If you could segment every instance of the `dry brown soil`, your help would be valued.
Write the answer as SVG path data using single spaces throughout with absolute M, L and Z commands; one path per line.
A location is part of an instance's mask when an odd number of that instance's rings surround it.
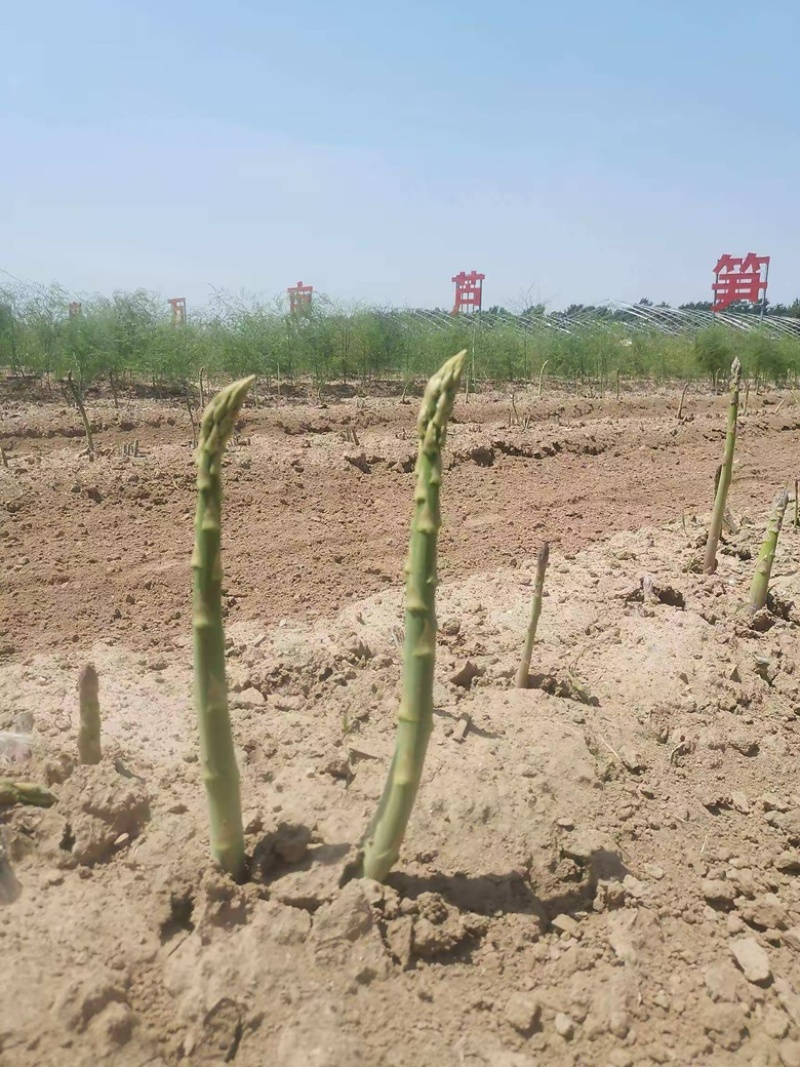
M 48 782 L 59 799 L 53 808 L 0 808 L 0 1063 L 3 1067 L 212 1065 L 299 1067 L 503 1067 L 688 1064 L 800 1067 L 800 654 L 800 534 L 787 523 L 774 566 L 772 609 L 751 624 L 742 611 L 769 502 L 799 471 L 800 413 L 791 395 L 752 396 L 742 427 L 730 506 L 739 529 L 726 534 L 715 577 L 696 574 L 724 432 L 725 399 L 690 391 L 680 423 L 673 391 L 607 398 L 519 395 L 485 395 L 459 401 L 448 445 L 443 493 L 435 731 L 403 854 L 387 885 L 340 879 L 380 793 L 392 749 L 399 690 L 403 560 L 410 512 L 416 404 L 393 398 L 269 399 L 247 409 L 225 466 L 224 551 L 232 716 L 241 771 L 251 879 L 235 887 L 210 864 L 192 705 L 189 573 L 194 498 L 190 418 L 180 401 L 89 398 L 98 455 L 85 455 L 77 414 L 57 398 L 29 397 L 2 382 L 0 493 L 0 775 Z M 89 660 L 99 671 L 105 757 L 98 767 L 76 767 L 76 675 Z M 530 690 L 512 687 L 528 613 L 536 548 L 545 538 L 553 546 Z M 121 454 L 136 439 L 138 457 Z

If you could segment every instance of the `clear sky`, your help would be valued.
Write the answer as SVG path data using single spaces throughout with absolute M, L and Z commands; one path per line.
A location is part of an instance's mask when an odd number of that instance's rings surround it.
M 517 308 L 539 300 L 554 306 L 608 299 L 707 300 L 717 254 L 771 254 L 770 298 L 787 302 L 800 294 L 800 7 L 797 0 L 560 0 L 446 0 L 328 0 L 161 0 L 40 0 L 28 3 L 6 1 L 0 21 L 0 268 L 26 279 L 60 282 L 75 293 L 144 287 L 205 304 L 212 286 L 276 294 L 301 278 L 340 301 L 448 306 L 451 275 L 463 269 L 485 272 L 485 303 Z

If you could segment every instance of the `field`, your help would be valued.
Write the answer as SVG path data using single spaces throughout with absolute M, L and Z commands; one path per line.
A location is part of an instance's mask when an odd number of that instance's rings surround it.
M 306 380 L 269 364 L 235 431 L 224 467 L 223 553 L 228 675 L 252 877 L 238 887 L 211 865 L 192 696 L 190 564 L 195 496 L 193 437 L 199 365 L 212 371 L 211 390 L 249 363 L 213 364 L 203 352 L 181 374 L 94 365 L 81 376 L 74 360 L 42 367 L 30 345 L 0 384 L 0 555 L 0 773 L 50 784 L 55 807 L 0 807 L 0 1063 L 9 1067 L 214 1065 L 506 1067 L 800 1065 L 800 656 L 800 533 L 788 514 L 774 563 L 771 606 L 754 627 L 742 613 L 772 498 L 799 475 L 800 413 L 794 392 L 794 342 L 722 333 L 723 345 L 669 337 L 646 343 L 649 381 L 633 372 L 638 346 L 603 333 L 616 365 L 568 336 L 557 342 L 579 362 L 560 365 L 553 350 L 525 349 L 526 371 L 481 374 L 459 395 L 444 457 L 434 734 L 402 856 L 385 886 L 341 877 L 379 797 L 391 756 L 400 688 L 404 559 L 408 543 L 419 385 L 440 354 L 433 341 L 422 364 L 341 374 L 340 362 Z M 713 578 L 698 573 L 725 434 L 726 397 L 710 387 L 734 349 L 750 354 L 751 389 L 741 423 L 727 529 Z M 77 674 L 91 660 L 99 672 L 104 760 L 76 768 Z M 529 690 L 513 687 L 530 608 L 536 549 L 547 539 L 552 553 Z M 75 368 L 93 431 L 94 456 L 58 377 Z M 666 351 L 670 373 L 652 373 Z M 521 379 L 501 389 L 484 378 Z

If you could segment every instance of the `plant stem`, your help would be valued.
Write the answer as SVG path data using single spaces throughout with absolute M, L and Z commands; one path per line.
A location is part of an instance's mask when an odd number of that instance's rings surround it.
M 4 778 L 0 778 L 0 808 L 17 804 L 24 804 L 41 807 L 48 807 L 53 805 L 57 799 L 53 793 L 45 787 L 32 782 L 20 781 Z
M 757 561 L 749 595 L 749 611 L 754 614 L 765 606 L 767 597 L 772 565 L 776 551 L 778 538 L 789 498 L 786 488 L 780 490 L 775 499 Z
M 680 399 L 677 415 L 678 422 L 682 419 L 684 402 L 689 383 L 690 382 L 686 381 L 683 387 Z
M 192 445 L 193 451 L 197 446 L 197 424 L 191 399 L 187 394 L 186 402 L 190 420 L 192 433 Z
M 537 557 L 537 564 L 531 615 L 522 657 L 516 680 L 516 687 L 524 689 L 528 689 L 530 666 L 539 618 L 541 613 L 544 579 L 549 557 L 549 545 L 546 541 L 539 550 Z
M 235 756 L 228 705 L 221 595 L 222 577 L 221 550 L 221 466 L 224 450 L 253 377 L 230 384 L 212 399 L 203 413 L 196 457 L 197 469 L 197 503 L 194 552 L 192 557 L 195 696 L 199 723 L 201 768 L 208 801 L 212 855 L 234 879 L 240 880 L 245 874 L 245 862 L 239 774 Z
M 708 575 L 715 573 L 717 566 L 717 548 L 724 518 L 728 491 L 731 482 L 735 447 L 741 374 L 741 364 L 736 357 L 731 366 L 731 381 L 726 440 L 722 469 L 718 484 L 710 528 L 706 546 L 703 571 Z
M 82 398 L 81 391 L 73 379 L 71 370 L 67 376 L 67 381 L 69 389 L 79 411 L 83 424 L 87 440 L 87 444 L 90 454 L 94 453 L 93 439 L 90 425 Z
M 540 369 L 538 388 L 538 398 L 541 398 L 542 396 L 544 373 L 550 359 L 544 361 Z
M 403 655 L 403 684 L 394 757 L 378 808 L 362 842 L 359 875 L 379 881 L 384 880 L 397 859 L 419 786 L 433 721 L 433 688 L 437 627 L 435 611 L 435 594 L 437 579 L 437 539 L 441 522 L 439 497 L 442 474 L 442 449 L 467 354 L 465 350 L 446 362 L 427 384 L 418 419 L 418 454 L 415 471 L 416 483 L 408 560 L 406 564 L 405 631 Z
M 101 762 L 101 726 L 99 700 L 99 682 L 97 672 L 92 664 L 87 664 L 80 673 L 78 683 L 80 723 L 78 738 L 79 763 L 84 764 L 97 764 Z

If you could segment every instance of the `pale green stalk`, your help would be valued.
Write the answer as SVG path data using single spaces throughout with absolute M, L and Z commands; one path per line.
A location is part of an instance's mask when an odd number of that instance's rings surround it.
M 738 413 L 741 365 L 736 357 L 731 366 L 731 379 L 726 440 L 722 469 L 717 488 L 711 524 L 706 545 L 703 570 L 706 575 L 714 574 L 717 567 L 717 549 L 724 519 L 728 492 L 732 477 Z
M 82 420 L 87 441 L 87 446 L 90 453 L 94 453 L 93 437 L 90 424 L 83 401 L 81 390 L 74 381 L 71 370 L 67 376 L 67 383 Z
M 521 662 L 518 672 L 516 682 L 517 688 L 528 689 L 530 666 L 538 623 L 541 612 L 544 580 L 549 557 L 549 545 L 546 541 L 539 550 L 537 557 L 537 564 L 531 615 Z
M 93 765 L 101 762 L 101 725 L 99 699 L 99 682 L 97 673 L 93 665 L 87 664 L 80 673 L 78 684 L 80 722 L 78 737 L 78 745 L 79 763 Z
M 194 552 L 192 557 L 195 696 L 199 723 L 201 770 L 208 801 L 212 855 L 234 879 L 240 880 L 245 874 L 245 862 L 239 774 L 235 756 L 228 704 L 221 597 L 222 574 L 221 553 L 221 466 L 224 450 L 253 377 L 230 384 L 211 400 L 203 413 L 197 450 L 197 503 Z
M 418 456 L 415 470 L 416 482 L 409 552 L 406 568 L 405 631 L 403 655 L 403 684 L 394 757 L 378 808 L 362 843 L 359 875 L 379 881 L 384 880 L 397 859 L 420 783 L 427 747 L 433 724 L 433 686 L 437 627 L 435 611 L 435 593 L 437 581 L 437 540 L 441 522 L 439 497 L 442 473 L 442 451 L 467 352 L 463 351 L 444 364 L 427 384 L 418 419 Z
M 36 783 L 0 778 L 0 807 L 18 804 L 23 804 L 41 807 L 48 807 L 56 803 L 56 797 L 49 789 Z
M 774 501 L 767 528 L 757 560 L 749 595 L 749 611 L 754 614 L 765 606 L 767 597 L 772 564 L 775 556 L 778 538 L 789 499 L 787 489 L 781 489 Z

